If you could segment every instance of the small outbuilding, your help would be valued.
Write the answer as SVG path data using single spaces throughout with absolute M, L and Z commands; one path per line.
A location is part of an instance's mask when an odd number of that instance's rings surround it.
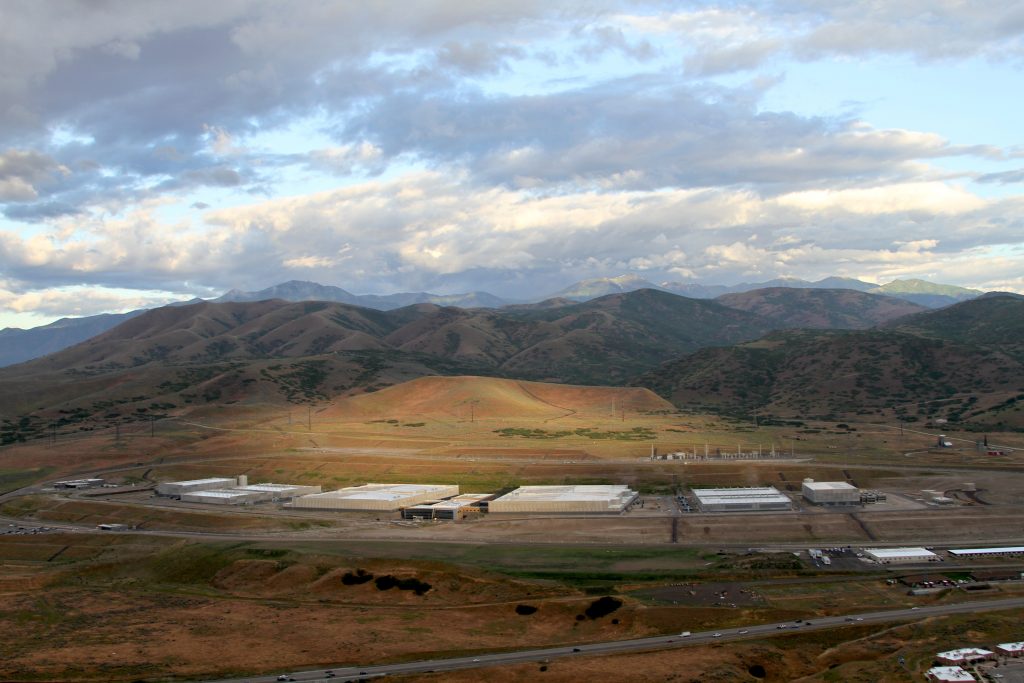
M 495 494 L 480 494 L 466 493 L 447 500 L 434 502 L 430 501 L 407 507 L 402 510 L 403 519 L 456 520 L 463 514 L 484 512 L 488 504 Z
M 105 480 L 100 478 L 87 478 L 83 479 L 67 480 L 54 482 L 53 487 L 59 489 L 84 489 L 100 487 L 104 485 Z

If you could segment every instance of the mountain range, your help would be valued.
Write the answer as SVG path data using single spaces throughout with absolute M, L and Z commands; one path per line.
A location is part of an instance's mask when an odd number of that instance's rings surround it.
M 769 288 L 812 289 L 841 289 L 880 294 L 913 302 L 931 308 L 937 308 L 979 296 L 981 292 L 953 286 L 930 283 L 920 280 L 897 280 L 882 286 L 849 278 L 832 277 L 813 282 L 792 278 L 782 278 L 760 283 L 744 283 L 732 286 L 707 285 L 669 282 L 655 284 L 634 275 L 584 280 L 538 302 L 550 307 L 585 301 L 605 295 L 648 289 L 656 289 L 692 298 L 711 299 L 725 295 Z M 516 307 L 534 302 L 512 302 L 484 292 L 443 295 L 421 292 L 384 295 L 356 295 L 341 288 L 302 281 L 290 281 L 258 291 L 230 290 L 213 302 L 241 302 L 277 299 L 288 301 L 331 301 L 381 310 L 389 310 L 422 303 L 469 308 L 487 308 Z M 0 368 L 52 353 L 90 338 L 143 311 L 133 312 L 61 319 L 51 324 L 26 330 L 15 328 L 0 329 Z M 193 300 L 173 305 L 187 305 L 201 300 Z
M 579 303 L 549 302 L 498 309 L 468 309 L 421 304 L 385 311 L 331 302 L 202 302 L 145 311 L 96 337 L 46 357 L 0 370 L 0 441 L 15 440 L 56 425 L 59 429 L 90 429 L 113 422 L 137 421 L 199 406 L 233 403 L 320 403 L 430 375 L 480 375 L 584 385 L 630 385 L 648 388 L 682 407 L 695 407 L 736 414 L 760 413 L 787 416 L 897 415 L 910 419 L 938 415 L 979 425 L 1024 426 L 1017 400 L 1024 397 L 1021 338 L 1024 298 L 991 295 L 936 311 L 860 291 L 779 288 L 738 295 L 733 303 L 749 310 L 649 289 L 610 295 Z M 848 329 L 818 329 L 839 324 Z
M 734 296 L 733 306 L 646 289 L 575 303 L 564 300 L 494 309 L 417 304 L 387 311 L 332 302 L 205 302 L 159 308 L 136 315 L 110 331 L 54 354 L 0 370 L 0 416 L 28 420 L 27 425 L 93 426 L 104 421 L 137 421 L 189 407 L 230 402 L 322 402 L 343 395 L 371 391 L 426 375 L 479 375 L 586 385 L 633 385 L 647 387 L 687 408 L 699 403 L 720 411 L 809 414 L 817 404 L 826 414 L 892 410 L 919 400 L 946 402 L 979 390 L 998 403 L 1023 387 L 1018 341 L 1024 298 L 986 297 L 937 311 L 877 295 L 854 291 L 778 288 Z M 987 397 L 973 408 L 991 409 Z

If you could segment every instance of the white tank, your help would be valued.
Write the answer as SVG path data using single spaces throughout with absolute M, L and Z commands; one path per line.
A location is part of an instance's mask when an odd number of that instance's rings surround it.
M 248 485 L 248 480 L 247 475 L 237 475 L 237 484 L 240 488 Z

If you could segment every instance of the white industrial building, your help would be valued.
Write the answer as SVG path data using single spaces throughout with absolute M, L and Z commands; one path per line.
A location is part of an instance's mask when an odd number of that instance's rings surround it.
M 1011 657 L 1019 657 L 1024 656 L 1024 641 L 1019 642 L 1003 643 L 996 645 L 995 650 L 1001 655 Z
M 640 495 L 624 485 L 552 485 L 550 486 L 523 486 L 488 503 L 488 512 L 494 514 L 514 513 L 533 514 L 569 514 L 573 513 L 616 514 L 623 512 Z
M 263 483 L 235 487 L 228 489 L 218 489 L 198 491 L 182 494 L 180 499 L 184 502 L 189 502 L 215 504 L 249 504 L 272 501 L 288 500 L 298 496 L 318 493 L 322 490 L 320 486 Z
M 393 511 L 428 501 L 436 501 L 458 495 L 460 488 L 456 485 L 385 484 L 369 483 L 362 486 L 344 488 L 339 490 L 300 496 L 285 506 L 290 508 L 368 511 Z
M 210 490 L 203 490 L 180 494 L 181 502 L 211 504 L 234 505 L 250 504 L 258 502 L 264 499 L 259 493 L 234 489 L 214 489 Z
M 925 675 L 926 679 L 938 683 L 969 683 L 977 680 L 971 673 L 958 666 L 940 666 L 930 668 Z
M 940 561 L 941 558 L 935 553 L 924 548 L 913 548 L 906 547 L 902 548 L 864 548 L 863 550 L 865 555 L 881 564 L 904 563 L 916 563 Z
M 213 490 L 230 488 L 238 483 L 235 478 L 206 478 L 202 479 L 173 482 L 164 482 L 157 485 L 156 491 L 158 495 L 174 497 L 179 497 L 184 494 L 199 491 Z
M 804 479 L 802 486 L 802 494 L 805 499 L 813 504 L 835 506 L 859 505 L 861 501 L 861 494 L 858 488 L 846 482 L 817 482 L 812 479 Z
M 953 549 L 948 550 L 950 555 L 957 558 L 978 559 L 996 557 L 1018 557 L 1024 555 L 1024 547 L 998 547 L 994 548 Z
M 996 655 L 994 652 L 980 648 L 968 647 L 937 653 L 936 659 L 944 664 L 951 665 L 958 665 L 971 664 L 995 659 Z
M 482 512 L 487 509 L 488 502 L 493 498 L 495 494 L 465 493 L 450 499 L 434 502 L 430 501 L 407 507 L 402 510 L 403 519 L 421 519 L 456 520 L 461 514 Z
M 778 511 L 793 509 L 791 499 L 774 487 L 751 487 L 692 489 L 700 508 L 704 512 Z

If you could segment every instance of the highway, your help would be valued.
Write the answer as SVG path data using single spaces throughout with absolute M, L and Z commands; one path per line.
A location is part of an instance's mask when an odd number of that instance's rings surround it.
M 273 683 L 282 674 L 295 681 L 364 680 L 390 675 L 436 672 L 534 662 L 538 664 L 554 659 L 677 648 L 702 644 L 737 641 L 814 630 L 822 630 L 847 626 L 898 621 L 953 614 L 1024 608 L 1024 597 L 981 601 L 814 618 L 807 622 L 771 623 L 693 633 L 687 636 L 677 634 L 637 639 L 563 646 L 392 664 L 333 667 L 334 677 L 328 677 L 324 668 L 295 671 L 284 671 L 268 675 L 216 680 L 206 683 Z

